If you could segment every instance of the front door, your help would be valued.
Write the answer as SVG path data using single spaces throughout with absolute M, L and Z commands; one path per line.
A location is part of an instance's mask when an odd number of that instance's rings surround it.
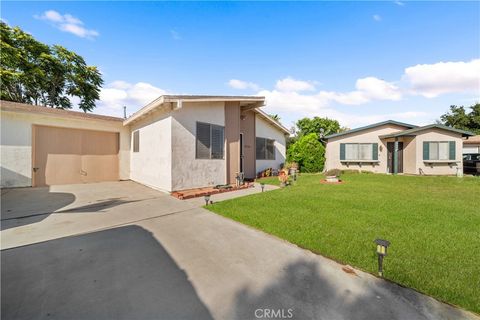
M 388 157 L 387 161 L 388 171 L 390 173 L 394 173 L 394 142 L 387 142 Z M 403 142 L 398 142 L 398 169 L 397 173 L 403 173 Z
M 244 158 L 243 138 L 243 134 L 241 132 L 240 135 L 240 153 L 239 151 L 240 157 L 240 172 L 244 172 L 243 166 Z

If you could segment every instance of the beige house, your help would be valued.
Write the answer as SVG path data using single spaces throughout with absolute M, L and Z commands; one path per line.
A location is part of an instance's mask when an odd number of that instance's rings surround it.
M 463 152 L 464 154 L 471 153 L 480 153 L 480 135 L 476 135 L 476 136 L 469 137 L 463 140 Z
M 168 192 L 208 186 L 235 183 L 238 174 L 243 173 L 246 178 L 255 178 L 257 172 L 269 167 L 278 168 L 285 160 L 287 129 L 264 113 L 261 108 L 264 104 L 264 97 L 238 96 L 212 96 L 164 95 L 153 101 L 126 119 L 1 101 L 1 187 L 40 186 L 122 180 L 130 179 L 151 187 Z
M 473 135 L 472 133 L 437 124 L 418 126 L 390 120 L 331 135 L 325 137 L 326 143 L 326 158 L 325 169 L 346 169 L 368 171 L 376 173 L 442 175 L 454 175 L 462 173 L 462 137 L 468 137 Z

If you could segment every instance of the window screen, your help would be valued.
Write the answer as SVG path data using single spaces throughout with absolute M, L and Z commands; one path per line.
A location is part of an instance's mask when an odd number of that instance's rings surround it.
M 257 137 L 256 140 L 256 159 L 259 160 L 275 160 L 275 140 L 268 139 L 259 137 Z
M 372 153 L 373 145 L 371 144 L 359 144 L 359 158 L 357 159 L 364 160 L 372 160 Z
M 224 159 L 224 127 L 205 123 L 197 122 L 196 135 L 196 159 Z
M 449 160 L 450 157 L 449 142 L 428 142 L 429 145 L 428 150 L 429 157 L 428 160 Z
M 211 128 L 211 158 L 214 159 L 223 159 L 224 139 L 224 128 L 219 126 L 212 125 Z
M 139 152 L 139 130 L 133 132 L 133 152 Z
M 266 154 L 266 139 L 257 137 L 256 140 L 256 159 L 259 160 L 265 160 Z

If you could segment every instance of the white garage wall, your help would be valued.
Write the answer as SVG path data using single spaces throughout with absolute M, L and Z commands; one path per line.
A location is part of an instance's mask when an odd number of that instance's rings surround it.
M 172 119 L 170 113 L 166 113 L 160 111 L 134 124 L 130 127 L 131 131 L 130 140 L 131 138 L 130 179 L 159 190 L 168 192 L 172 191 L 172 143 L 171 128 Z M 133 134 L 137 129 L 139 132 L 139 152 L 133 152 Z
M 1 135 L 0 139 L 1 143 L 0 149 L 1 153 L 1 187 L 26 187 L 32 185 L 32 125 L 39 125 L 83 129 L 87 129 L 100 131 L 119 132 L 120 139 L 119 162 L 119 178 L 123 180 L 129 179 L 129 132 L 128 128 L 124 128 L 121 121 L 108 121 L 89 118 L 90 119 L 84 119 L 61 117 L 55 115 L 51 115 L 32 113 L 1 111 Z
M 196 121 L 223 126 L 225 125 L 224 102 L 184 102 L 182 108 L 175 110 L 172 114 L 172 190 L 181 190 L 222 184 L 226 184 L 226 163 L 225 159 L 196 159 Z
M 286 162 L 286 138 L 282 131 L 281 131 L 268 122 L 261 116 L 260 117 L 257 113 L 256 118 L 256 137 L 266 138 L 275 140 L 275 160 L 256 160 L 256 171 L 257 173 L 264 170 L 268 168 L 279 169 L 282 164 Z

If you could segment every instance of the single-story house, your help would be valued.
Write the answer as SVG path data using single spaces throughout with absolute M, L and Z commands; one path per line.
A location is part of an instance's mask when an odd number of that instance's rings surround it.
M 463 152 L 464 154 L 471 153 L 480 153 L 480 135 L 475 135 L 477 136 L 472 136 L 467 138 L 463 140 Z
M 29 105 L 1 100 L 1 187 L 40 186 L 122 180 L 132 180 L 160 190 L 169 192 L 201 187 L 235 183 L 238 173 L 243 172 L 246 179 L 253 179 L 258 172 L 270 167 L 279 168 L 285 161 L 287 129 L 262 111 L 265 101 L 264 97 L 250 96 L 212 96 L 162 95 L 126 119 Z
M 375 173 L 443 175 L 455 175 L 462 172 L 462 138 L 474 135 L 469 132 L 437 124 L 418 126 L 391 120 L 370 125 L 331 135 L 325 137 L 326 145 L 326 157 L 325 170 L 333 169 L 370 171 Z

